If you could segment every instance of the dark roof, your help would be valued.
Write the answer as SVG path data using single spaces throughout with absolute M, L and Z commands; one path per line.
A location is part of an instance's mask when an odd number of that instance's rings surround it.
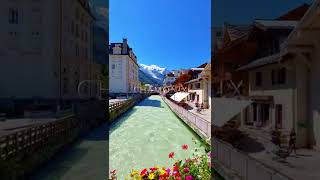
M 113 47 L 117 46 L 115 45 L 120 45 L 121 49 L 123 49 L 123 44 L 125 43 L 110 43 L 109 48 L 109 54 L 112 54 L 113 50 L 112 52 Z M 129 55 L 129 52 L 132 51 L 132 47 L 131 49 L 129 45 L 126 46 L 128 46 L 128 50 L 127 53 L 123 53 L 121 50 L 121 55 Z
M 209 63 L 205 63 L 201 65 L 196 68 L 205 68 L 205 66 Z
M 232 41 L 242 37 L 248 34 L 250 31 L 252 27 L 251 25 L 232 25 L 228 23 L 225 23 L 225 26 L 226 30 L 228 33 L 230 37 L 231 42 Z
M 277 18 L 277 20 L 300 20 L 304 15 L 306 13 L 310 6 L 310 5 L 305 3 L 289 11 Z

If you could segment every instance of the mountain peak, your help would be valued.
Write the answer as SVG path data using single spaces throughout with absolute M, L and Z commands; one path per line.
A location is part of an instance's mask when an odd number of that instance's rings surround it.
M 157 82 L 156 84 L 158 85 L 162 85 L 163 81 L 164 78 L 167 73 L 169 73 L 169 72 L 166 68 L 162 68 L 157 65 L 152 65 L 140 64 L 139 66 L 139 70 L 143 72 L 143 74 L 147 76 L 148 77 L 143 77 L 143 78 L 139 80 L 144 83 L 145 79 L 149 79 L 150 81 Z

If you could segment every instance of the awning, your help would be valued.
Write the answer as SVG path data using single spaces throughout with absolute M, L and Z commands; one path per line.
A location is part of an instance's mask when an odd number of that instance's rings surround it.
M 252 103 L 252 101 L 246 100 L 240 100 L 232 98 L 213 98 L 213 125 L 217 127 L 221 127 L 226 123 L 237 115 L 244 109 Z
M 189 93 L 183 92 L 178 92 L 176 93 L 170 97 L 171 99 L 177 102 L 180 102 L 189 95 Z

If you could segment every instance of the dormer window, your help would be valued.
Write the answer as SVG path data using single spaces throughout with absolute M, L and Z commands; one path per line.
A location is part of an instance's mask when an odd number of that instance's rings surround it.
M 117 46 L 113 47 L 113 54 L 121 54 L 121 48 Z

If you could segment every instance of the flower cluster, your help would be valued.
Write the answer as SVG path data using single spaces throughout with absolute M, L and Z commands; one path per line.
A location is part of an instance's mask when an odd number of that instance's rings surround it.
M 183 160 L 185 161 L 180 160 L 174 160 L 174 159 L 175 153 L 171 152 L 168 156 L 170 160 L 171 159 L 175 161 L 172 167 L 164 168 L 166 167 L 161 167 L 157 166 L 140 170 L 140 171 L 136 170 L 132 170 L 130 174 L 126 179 L 137 180 L 143 180 L 148 179 L 153 180 L 207 180 L 211 179 L 211 169 L 210 152 L 207 154 L 202 154 L 194 155 L 194 157 Z M 181 146 L 183 150 L 188 150 L 188 145 L 185 144 Z M 115 171 L 111 171 L 111 179 L 116 179 L 115 174 L 112 173 Z

